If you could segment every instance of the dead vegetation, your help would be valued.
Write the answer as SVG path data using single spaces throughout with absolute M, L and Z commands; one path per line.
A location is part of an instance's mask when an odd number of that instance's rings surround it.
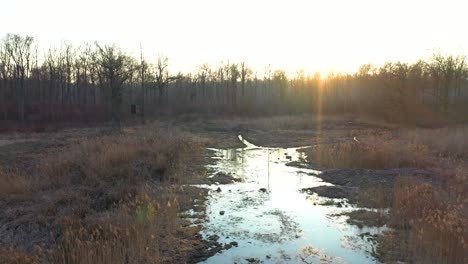
M 195 238 L 199 228 L 182 225 L 178 214 L 189 206 L 193 197 L 203 200 L 204 193 L 179 187 L 193 175 L 199 156 L 195 155 L 207 142 L 203 139 L 160 125 L 151 127 L 126 129 L 121 134 L 93 136 L 49 152 L 39 157 L 33 171 L 21 171 L 12 167 L 0 169 L 0 206 L 8 209 L 1 212 L 0 242 L 2 263 L 35 263 L 41 259 L 62 263 L 145 263 L 190 262 L 194 260 L 193 249 L 203 250 L 203 245 Z M 468 259 L 467 186 L 468 170 L 466 165 L 468 130 L 464 127 L 455 128 L 387 130 L 350 131 L 344 139 L 327 140 L 323 132 L 320 136 L 326 143 L 305 150 L 312 165 L 327 168 L 343 168 L 380 171 L 398 168 L 413 168 L 430 169 L 438 179 L 425 181 L 404 173 L 397 178 L 394 188 L 372 184 L 359 190 L 357 201 L 366 201 L 366 206 L 377 208 L 391 208 L 387 216 L 384 210 L 362 215 L 359 225 L 378 214 L 379 226 L 384 222 L 394 230 L 378 238 L 377 257 L 384 262 L 404 261 L 418 263 L 466 263 Z M 315 130 L 320 122 L 307 116 L 295 117 L 284 116 L 278 118 L 240 119 L 232 122 L 224 121 L 205 122 L 205 129 L 221 130 L 220 135 L 242 128 L 264 130 Z
M 408 140 L 429 146 L 441 156 L 446 156 L 459 158 L 468 157 L 468 127 L 464 126 L 460 126 L 458 127 L 449 127 L 433 129 L 415 129 L 403 132 L 401 136 L 408 139 Z
M 181 186 L 203 172 L 197 170 L 205 140 L 183 132 L 157 124 L 149 127 L 128 129 L 122 133 L 87 138 L 38 157 L 37 165 L 30 171 L 23 171 L 7 168 L 0 169 L 0 206 L 5 209 L 1 211 L 0 246 L 3 263 L 34 263 L 40 260 L 56 263 L 179 263 L 193 261 L 193 251 L 203 251 L 203 245 L 194 235 L 200 230 L 196 227 L 183 227 L 179 212 L 190 208 L 194 199 L 203 201 L 205 192 Z
M 416 263 L 466 263 L 468 259 L 467 249 L 468 229 L 468 217 L 466 197 L 467 186 L 466 179 L 462 182 L 452 183 L 445 187 L 435 186 L 406 178 L 402 178 L 395 187 L 394 201 L 390 215 L 389 224 L 395 229 L 378 238 L 379 244 L 377 251 L 379 259 L 385 262 L 410 261 Z
M 366 201 L 366 205 L 376 208 L 391 208 L 387 223 L 393 230 L 378 238 L 377 256 L 381 261 L 390 262 L 407 261 L 417 263 L 466 263 L 468 259 L 468 205 L 467 201 L 468 185 L 468 170 L 466 165 L 468 134 L 466 127 L 453 127 L 434 129 L 407 129 L 393 132 L 371 133 L 333 144 L 323 144 L 305 150 L 311 163 L 326 168 L 356 168 L 385 170 L 399 168 L 416 168 L 431 169 L 435 174 L 426 180 L 408 175 L 400 175 L 396 181 L 393 190 L 375 186 L 359 190 L 357 201 Z
M 414 167 L 418 168 L 429 167 L 433 163 L 428 147 L 420 143 L 412 142 L 409 143 L 394 137 L 390 132 L 376 135 L 370 134 L 352 138 L 344 142 L 340 142 L 335 144 L 321 144 L 304 150 L 312 163 L 321 167 L 328 168 L 355 168 L 378 169 L 387 169 L 409 167 Z

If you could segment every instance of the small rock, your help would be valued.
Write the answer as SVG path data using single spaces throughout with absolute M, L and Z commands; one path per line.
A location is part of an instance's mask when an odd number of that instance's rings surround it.
M 238 246 L 238 242 L 234 241 L 233 241 L 229 243 L 231 244 L 230 245 L 237 247 Z
M 223 211 L 222 209 L 219 213 L 220 215 L 224 215 L 225 213 L 224 209 Z
M 219 186 L 216 190 L 216 192 L 221 192 L 222 191 L 220 187 Z
M 287 159 L 291 160 L 292 158 L 292 156 L 288 155 L 287 154 L 286 159 Z
M 265 192 L 263 193 L 267 192 L 267 189 L 265 188 L 261 188 L 260 187 L 259 192 Z
M 229 249 L 233 247 L 233 245 L 229 244 L 225 244 L 224 247 L 224 249 Z
M 213 241 L 217 241 L 220 237 L 217 235 L 215 234 L 210 236 L 209 235 L 208 240 Z

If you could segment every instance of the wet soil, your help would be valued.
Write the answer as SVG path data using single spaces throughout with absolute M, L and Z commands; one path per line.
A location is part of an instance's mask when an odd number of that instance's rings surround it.
M 358 227 L 363 228 L 364 226 L 375 227 L 381 227 L 387 224 L 388 220 L 388 216 L 385 212 L 360 209 L 353 211 L 340 213 L 336 216 L 348 216 L 347 223 L 358 226 Z
M 346 198 L 350 203 L 357 204 L 364 207 L 387 207 L 391 205 L 394 185 L 398 178 L 403 177 L 410 177 L 414 180 L 438 185 L 443 184 L 440 180 L 440 177 L 436 177 L 434 172 L 430 170 L 419 169 L 415 168 L 397 168 L 399 169 L 382 170 L 360 169 L 337 169 L 325 170 L 315 176 L 326 182 L 333 184 L 333 186 L 321 186 L 301 189 L 303 191 L 310 194 L 316 193 L 321 196 L 332 198 Z M 371 197 L 364 195 L 369 189 L 377 189 L 380 191 L 382 196 L 387 196 L 388 203 L 380 204 L 376 204 Z M 292 162 L 287 165 L 302 168 L 309 168 L 314 166 L 301 162 Z
M 200 185 L 211 185 L 215 184 L 217 185 L 221 184 L 221 185 L 225 184 L 229 184 L 241 181 L 241 179 L 235 177 L 230 174 L 225 173 L 221 172 L 218 172 L 212 176 L 204 178 L 196 179 L 190 182 L 193 184 Z

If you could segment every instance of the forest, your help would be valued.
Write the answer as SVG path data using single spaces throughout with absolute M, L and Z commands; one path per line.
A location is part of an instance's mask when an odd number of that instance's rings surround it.
M 2 39 L 0 48 L 0 129 L 25 124 L 44 124 L 56 122 L 80 123 L 111 121 L 118 126 L 122 118 L 146 119 L 174 114 L 195 113 L 202 115 L 259 116 L 282 114 L 320 113 L 337 114 L 344 113 L 366 115 L 387 121 L 420 125 L 440 124 L 441 120 L 460 121 L 466 116 L 466 105 L 468 101 L 468 68 L 465 55 L 448 55 L 436 53 L 430 58 L 422 59 L 414 63 L 388 62 L 381 66 L 363 64 L 355 74 L 336 73 L 325 76 L 298 69 L 293 75 L 269 65 L 260 70 L 249 67 L 248 62 L 222 62 L 218 65 L 201 64 L 193 73 L 169 72 L 170 58 L 161 55 L 156 58 L 146 58 L 142 49 L 139 57 L 133 57 L 115 45 L 103 45 L 96 43 L 88 43 L 78 46 L 64 43 L 58 48 L 51 47 L 45 52 L 39 50 L 38 44 L 33 37 L 7 33 Z

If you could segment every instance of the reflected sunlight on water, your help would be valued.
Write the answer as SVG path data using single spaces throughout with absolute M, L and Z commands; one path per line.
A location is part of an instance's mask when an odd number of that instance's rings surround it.
M 381 228 L 370 228 L 362 229 L 346 224 L 346 217 L 329 216 L 333 214 L 356 209 L 317 205 L 323 198 L 315 195 L 311 196 L 298 191 L 301 189 L 323 185 L 331 185 L 314 176 L 321 172 L 313 170 L 286 166 L 287 162 L 296 161 L 304 158 L 297 148 L 265 148 L 256 146 L 240 136 L 238 137 L 247 147 L 236 149 L 214 149 L 216 162 L 210 166 L 215 172 L 229 173 L 236 177 L 241 178 L 242 182 L 220 186 L 221 192 L 211 191 L 207 206 L 207 214 L 209 219 L 202 234 L 206 237 L 215 234 L 220 236 L 219 242 L 223 243 L 238 242 L 238 246 L 220 252 L 203 263 L 245 263 L 247 259 L 269 263 L 302 263 L 306 262 L 323 263 L 376 263 L 375 259 L 370 256 L 372 245 L 358 235 L 367 232 L 371 234 L 382 232 Z M 226 211 L 222 216 L 219 211 Z M 212 186 L 213 190 L 219 186 Z

